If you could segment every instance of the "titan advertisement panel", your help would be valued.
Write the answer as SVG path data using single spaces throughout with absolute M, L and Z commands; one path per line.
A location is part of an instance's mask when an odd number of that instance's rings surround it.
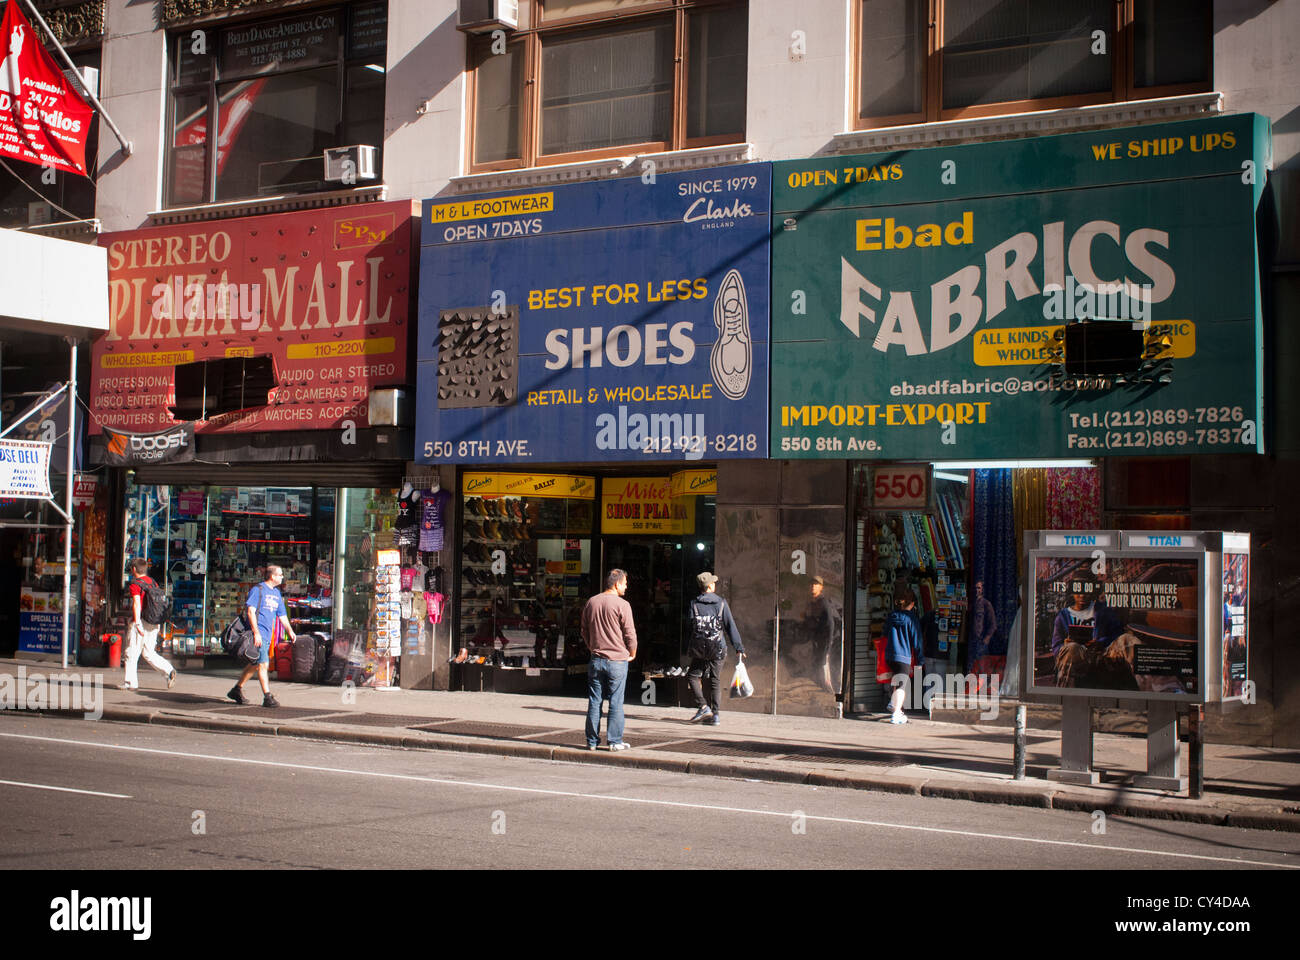
M 753 164 L 686 173 L 567 185 L 501 195 L 429 200 L 424 203 L 420 277 L 420 321 L 417 383 L 416 458 L 425 463 L 621 462 L 763 457 L 767 456 L 769 165 Z
M 1030 577 L 1025 617 L 1026 693 L 1053 696 L 1080 696 L 1203 703 L 1243 696 L 1246 674 L 1244 625 L 1248 535 L 1190 531 L 1091 531 L 1027 531 L 1025 539 Z M 1235 617 L 1241 617 L 1237 637 L 1232 634 Z M 1235 555 L 1223 552 L 1235 542 Z
M 179 425 L 167 407 L 174 402 L 176 365 L 221 358 L 271 356 L 279 381 L 265 405 L 215 416 L 193 425 L 197 434 L 330 429 L 350 420 L 356 427 L 368 427 L 368 396 L 373 388 L 408 383 L 407 336 L 410 305 L 414 203 L 403 201 L 336 210 L 281 214 L 106 234 L 99 241 L 108 251 L 110 328 L 93 344 L 91 382 L 92 434 L 104 427 L 140 434 L 157 433 Z
M 1243 115 L 1040 138 L 773 164 L 773 304 L 772 453 L 773 457 L 930 459 L 1262 452 L 1262 328 L 1255 218 L 1268 163 L 1270 129 L 1264 117 Z M 1050 352 L 1055 332 L 1077 319 L 1112 320 L 1170 338 L 1134 378 L 1069 378 Z

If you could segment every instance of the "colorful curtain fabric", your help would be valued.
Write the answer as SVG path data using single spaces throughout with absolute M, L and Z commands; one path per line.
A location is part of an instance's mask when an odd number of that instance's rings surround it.
M 1019 604 L 1018 579 L 1019 545 L 1015 540 L 1015 510 L 1012 471 L 1007 469 L 981 469 L 972 472 L 974 506 L 971 545 L 972 567 L 972 593 L 969 598 L 971 630 L 967 656 L 967 671 L 974 673 L 1001 672 L 1005 665 L 1009 633 Z M 995 625 L 992 630 L 982 629 L 976 634 L 975 625 L 990 623 L 990 616 Z
M 1101 527 L 1101 481 L 1099 468 L 1064 468 L 1048 470 L 1046 495 L 1047 515 L 1046 529 L 1097 529 Z

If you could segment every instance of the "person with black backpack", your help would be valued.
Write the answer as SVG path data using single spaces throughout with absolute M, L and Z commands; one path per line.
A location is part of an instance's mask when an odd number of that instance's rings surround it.
M 696 577 L 701 593 L 691 602 L 688 629 L 691 638 L 687 650 L 692 662 L 687 674 L 689 686 L 696 700 L 698 709 L 689 722 L 702 722 L 712 725 L 720 725 L 720 698 L 722 686 L 721 677 L 728 639 L 742 661 L 745 655 L 740 635 L 726 601 L 716 594 L 717 577 L 705 570 Z M 705 680 L 708 684 L 707 697 L 702 687 Z
M 126 654 L 124 681 L 118 689 L 138 690 L 138 661 L 142 655 L 148 664 L 166 676 L 168 689 L 174 685 L 177 671 L 155 650 L 161 626 L 169 617 L 171 605 L 164 591 L 148 574 L 149 561 L 144 558 L 136 558 L 131 562 L 132 576 L 129 581 L 132 615 Z

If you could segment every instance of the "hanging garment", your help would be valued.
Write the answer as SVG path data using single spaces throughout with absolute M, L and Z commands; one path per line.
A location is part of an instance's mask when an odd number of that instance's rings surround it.
M 442 550 L 444 546 L 444 530 L 448 504 L 451 498 L 450 494 L 444 490 L 425 491 L 419 531 L 419 549 L 423 552 L 433 552 Z

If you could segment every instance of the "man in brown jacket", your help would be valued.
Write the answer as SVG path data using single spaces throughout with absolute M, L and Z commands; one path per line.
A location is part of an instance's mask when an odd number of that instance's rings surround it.
M 603 700 L 609 701 L 606 736 L 610 751 L 628 750 L 628 745 L 623 741 L 624 723 L 623 701 L 629 662 L 635 658 L 637 643 L 631 607 L 623 597 L 627 588 L 627 573 L 620 569 L 612 569 L 607 575 L 603 592 L 591 598 L 583 608 L 581 623 L 581 636 L 590 653 L 588 672 L 589 704 L 585 730 L 588 750 L 596 750 L 598 743 Z

